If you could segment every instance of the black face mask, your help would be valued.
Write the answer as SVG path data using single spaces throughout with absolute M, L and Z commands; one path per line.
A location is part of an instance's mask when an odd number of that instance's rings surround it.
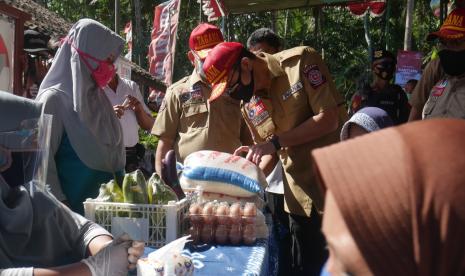
M 447 74 L 451 76 L 457 76 L 461 75 L 465 73 L 465 50 L 459 51 L 446 50 L 442 50 L 438 53 L 440 60 L 440 62 L 443 68 L 446 73 Z
M 395 66 L 392 62 L 386 61 L 379 64 L 375 65 L 375 68 L 378 70 L 374 72 L 378 77 L 384 80 L 389 80 L 393 78 L 394 70 L 395 70 Z
M 237 83 L 233 86 L 234 88 L 237 84 L 237 88 L 233 89 L 233 91 L 227 93 L 230 95 L 231 99 L 232 98 L 240 101 L 241 100 L 245 102 L 249 102 L 253 96 L 254 86 L 253 71 L 251 71 L 251 81 L 248 85 L 243 85 L 241 79 L 241 70 L 239 70 L 239 77 Z

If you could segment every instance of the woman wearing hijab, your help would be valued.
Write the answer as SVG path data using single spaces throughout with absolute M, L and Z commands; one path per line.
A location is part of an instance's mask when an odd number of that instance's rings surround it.
M 10 174 L 9 170 L 22 171 L 16 167 L 22 167 L 24 159 L 17 153 L 30 152 L 35 149 L 29 144 L 18 143 L 18 137 L 24 138 L 34 132 L 19 131 L 20 124 L 24 120 L 40 118 L 42 108 L 40 103 L 0 91 L 0 275 L 4 276 L 79 275 L 85 276 L 116 275 L 127 275 L 128 268 L 134 268 L 137 260 L 143 253 L 143 243 L 133 242 L 126 235 L 113 241 L 111 236 L 105 229 L 73 212 L 57 200 L 50 192 L 35 185 L 25 185 L 28 180 L 18 174 Z M 41 141 L 37 139 L 28 139 L 27 141 Z M 39 128 L 39 134 L 43 129 Z
M 51 68 L 41 84 L 37 100 L 43 104 L 45 113 L 53 115 L 53 121 L 51 139 L 51 149 L 48 170 L 48 182 L 54 195 L 61 201 L 66 200 L 73 210 L 82 214 L 84 209 L 82 203 L 87 198 L 92 198 L 98 195 L 99 184 L 106 182 L 114 177 L 115 173 L 124 171 L 125 158 L 121 126 L 114 114 L 112 106 L 103 92 L 102 88 L 106 86 L 116 72 L 113 63 L 122 51 L 124 42 L 122 38 L 103 25 L 91 19 L 83 19 L 74 24 L 57 53 Z
M 375 133 L 314 151 L 313 156 L 321 182 L 326 189 L 325 211 L 322 230 L 326 237 L 330 255 L 326 267 L 331 275 L 383 275 L 460 276 L 465 275 L 465 150 L 463 145 L 465 134 L 465 121 L 448 119 L 424 121 L 379 131 Z
M 341 141 L 353 138 L 394 125 L 393 122 L 387 113 L 387 112 L 382 109 L 375 107 L 365 107 L 356 112 L 343 126 L 341 132 L 340 137 Z

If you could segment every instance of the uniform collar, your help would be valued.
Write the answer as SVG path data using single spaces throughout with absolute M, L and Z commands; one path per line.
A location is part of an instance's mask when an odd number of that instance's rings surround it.
M 273 77 L 277 77 L 282 76 L 286 74 L 284 70 L 283 70 L 279 61 L 274 55 L 272 55 L 265 53 L 262 52 L 257 54 L 258 57 L 264 59 L 267 64 L 269 70 L 272 76 Z
M 196 84 L 200 82 L 202 82 L 200 75 L 199 75 L 195 69 L 194 69 L 189 79 L 189 83 L 191 87 Z

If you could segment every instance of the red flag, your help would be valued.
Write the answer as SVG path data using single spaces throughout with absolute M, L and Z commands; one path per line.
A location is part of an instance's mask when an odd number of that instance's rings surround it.
M 222 0 L 203 0 L 202 3 L 203 3 L 202 8 L 204 14 L 208 17 L 208 21 L 212 21 L 216 20 L 220 17 L 225 16 L 225 9 Z M 198 3 L 200 3 L 200 0 L 197 0 Z

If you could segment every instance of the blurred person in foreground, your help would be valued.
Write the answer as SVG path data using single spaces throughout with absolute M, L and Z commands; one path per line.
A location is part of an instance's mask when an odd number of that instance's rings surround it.
M 465 133 L 465 121 L 450 119 L 417 122 L 390 128 L 341 143 L 314 151 L 315 167 L 326 193 L 322 232 L 326 235 L 330 255 L 322 275 L 375 275 L 379 276 L 404 275 L 413 275 L 460 276 L 465 275 L 465 197 L 465 149 L 462 144 Z
M 19 144 L 17 140 L 41 142 L 37 137 L 45 130 L 44 124 L 39 124 L 38 135 L 34 132 L 26 132 L 21 127 L 21 123 L 25 120 L 41 119 L 42 107 L 40 103 L 0 91 L 0 275 L 5 276 L 87 275 L 98 276 L 105 275 L 126 276 L 129 269 L 135 268 L 137 260 L 144 252 L 144 243 L 134 242 L 126 235 L 114 240 L 109 232 L 98 225 L 73 212 L 59 201 L 40 182 L 29 185 L 32 178 L 26 179 L 30 175 L 20 172 L 26 170 L 24 160 L 40 162 L 36 159 L 26 158 L 25 152 L 30 156 L 35 149 L 25 143 Z M 25 147 L 26 151 L 22 151 L 19 147 Z M 38 148 L 47 146 L 39 144 Z
M 312 275 L 319 273 L 325 257 L 325 242 L 320 230 L 321 217 L 317 210 L 321 207 L 313 172 L 307 168 L 311 163 L 310 152 L 315 148 L 324 146 L 338 141 L 341 127 L 346 118 L 346 114 L 343 99 L 336 89 L 333 80 L 325 63 L 314 49 L 304 46 L 290 49 L 271 55 L 262 52 L 254 54 L 247 50 L 242 44 L 234 42 L 223 42 L 214 47 L 205 60 L 203 67 L 207 80 L 213 86 L 210 101 L 214 102 L 218 98 L 225 94 L 242 101 L 242 115 L 251 130 L 255 142 L 254 146 L 242 146 L 235 151 L 236 155 L 247 153 L 246 158 L 259 165 L 263 156 L 278 153 L 284 167 L 284 187 L 285 209 L 289 216 L 292 239 L 292 275 Z
M 279 242 L 279 258 L 278 275 L 289 275 L 290 271 L 291 257 L 291 241 L 288 215 L 284 209 L 284 197 L 283 166 L 276 153 L 268 156 L 263 157 L 260 166 L 267 176 L 268 187 L 266 189 L 266 199 L 267 205 L 273 216 L 276 234 Z M 275 54 L 282 50 L 282 39 L 269 28 L 259 28 L 251 34 L 247 41 L 247 49 L 255 53 L 263 52 L 269 54 Z
M 240 101 L 225 94 L 214 102 L 209 101 L 212 91 L 203 79 L 202 64 L 211 49 L 219 43 L 223 42 L 223 36 L 219 28 L 210 24 L 202 23 L 192 30 L 189 40 L 189 47 L 188 58 L 195 67 L 191 75 L 183 78 L 169 87 L 164 98 L 151 133 L 158 136 L 159 140 L 156 152 L 156 172 L 161 173 L 162 161 L 169 150 L 174 149 L 178 161 L 182 162 L 190 153 L 202 150 L 213 150 L 222 152 L 233 153 L 236 148 L 243 144 L 248 144 L 252 143 L 249 130 L 243 120 L 240 111 Z
M 361 109 L 357 112 L 343 125 L 340 136 L 340 140 L 342 141 L 364 135 L 365 134 L 380 130 L 387 127 L 393 126 L 394 124 L 388 114 L 383 110 L 379 108 L 375 107 L 366 107 Z
M 124 172 L 125 158 L 123 135 L 120 123 L 114 113 L 112 105 L 106 96 L 103 89 L 111 80 L 116 72 L 114 62 L 120 55 L 124 44 L 124 40 L 108 28 L 96 21 L 89 19 L 82 19 L 74 24 L 57 53 L 50 69 L 42 83 L 36 100 L 43 103 L 45 113 L 53 115 L 53 121 L 51 137 L 51 148 L 48 169 L 48 178 L 47 183 L 51 185 L 51 191 L 59 200 L 67 202 L 73 211 L 83 214 L 83 202 L 88 198 L 95 198 L 98 194 L 100 184 L 107 182 Z
M 449 14 L 439 30 L 428 35 L 428 40 L 439 40 L 439 60 L 445 74 L 434 86 L 431 90 L 428 99 L 423 108 L 422 119 L 439 118 L 458 118 L 465 119 L 465 8 L 457 8 Z

